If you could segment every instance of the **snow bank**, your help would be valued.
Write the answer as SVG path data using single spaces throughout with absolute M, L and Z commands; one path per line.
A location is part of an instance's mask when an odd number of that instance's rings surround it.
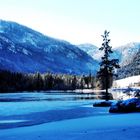
M 113 87 L 116 88 L 123 88 L 136 85 L 139 81 L 140 83 L 140 75 L 136 76 L 134 76 L 125 78 L 123 79 L 117 80 L 113 82 Z

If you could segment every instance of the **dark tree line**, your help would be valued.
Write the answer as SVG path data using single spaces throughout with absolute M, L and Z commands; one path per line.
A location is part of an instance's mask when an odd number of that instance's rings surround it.
M 77 89 L 94 88 L 95 86 L 95 77 L 90 74 L 85 76 L 86 75 L 78 76 L 74 75 L 58 74 L 46 73 L 42 74 L 38 73 L 32 74 L 26 74 L 13 72 L 2 70 L 0 70 L 0 91 L 1 93 L 8 92 L 28 91 L 32 91 L 51 90 L 72 90 Z

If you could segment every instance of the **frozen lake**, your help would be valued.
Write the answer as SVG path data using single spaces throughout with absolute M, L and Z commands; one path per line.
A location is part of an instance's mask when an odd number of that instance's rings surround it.
M 48 92 L 34 92 L 32 93 L 18 93 L 0 94 L 0 129 L 4 129 L 20 127 L 35 125 L 63 120 L 67 120 L 71 119 L 88 117 L 93 116 L 110 115 L 108 112 L 108 108 L 93 108 L 92 106 L 93 102 L 102 98 L 103 96 L 102 94 L 84 93 L 85 94 L 76 93 L 54 92 L 56 93 Z

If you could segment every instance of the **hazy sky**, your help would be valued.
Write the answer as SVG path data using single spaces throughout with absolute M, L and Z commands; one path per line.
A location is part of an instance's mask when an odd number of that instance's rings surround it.
M 123 44 L 135 41 L 140 42 L 140 0 L 0 0 L 0 18 L 4 20 L 8 20 L 15 21 L 22 24 L 32 28 L 45 34 L 56 38 L 63 39 L 75 44 L 87 43 L 91 43 L 99 46 L 102 42 L 101 34 L 104 32 L 105 28 L 110 31 L 110 35 L 111 41 L 113 46 L 123 45 Z

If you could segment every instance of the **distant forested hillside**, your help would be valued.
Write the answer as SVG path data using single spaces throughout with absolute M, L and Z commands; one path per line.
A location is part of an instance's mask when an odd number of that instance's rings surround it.
M 88 76 L 83 75 L 81 76 L 72 75 L 58 74 L 46 73 L 42 74 L 38 73 L 34 74 L 27 74 L 12 72 L 8 71 L 0 70 L 0 91 L 1 93 L 8 92 L 32 91 L 51 90 L 71 90 L 87 88 L 95 88 L 95 85 L 93 84 L 96 84 L 95 80 L 95 76 L 94 78 L 90 73 Z

